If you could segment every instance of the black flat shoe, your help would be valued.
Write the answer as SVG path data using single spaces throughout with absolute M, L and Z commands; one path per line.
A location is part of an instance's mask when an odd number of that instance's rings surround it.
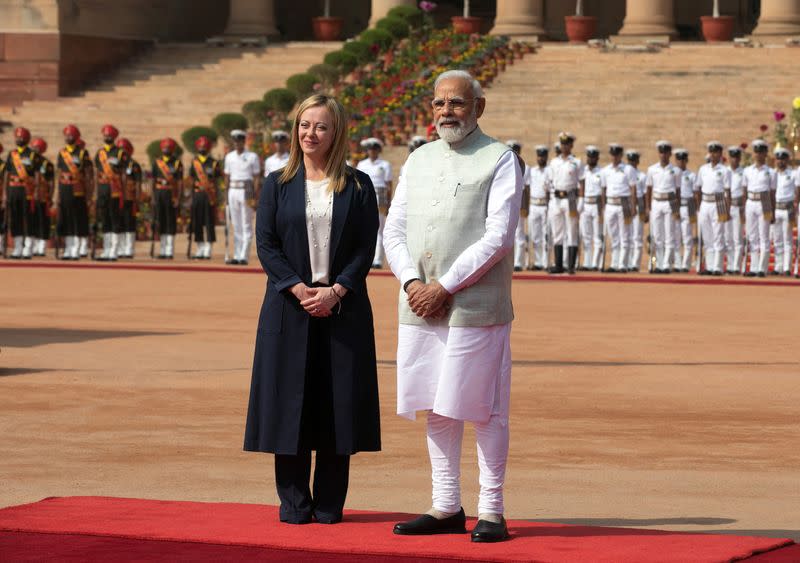
M 402 522 L 395 525 L 393 530 L 394 534 L 401 535 L 423 535 L 446 534 L 457 534 L 466 533 L 465 523 L 466 518 L 462 507 L 457 514 L 440 520 L 426 514 L 422 515 L 415 519 L 406 522 Z
M 471 542 L 482 542 L 487 543 L 504 541 L 510 538 L 508 531 L 505 519 L 501 517 L 501 523 L 495 523 L 484 520 L 478 520 L 476 525 L 471 534 Z

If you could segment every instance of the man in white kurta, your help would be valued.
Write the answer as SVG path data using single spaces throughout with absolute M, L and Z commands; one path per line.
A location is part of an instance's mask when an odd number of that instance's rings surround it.
M 460 459 L 464 420 L 475 424 L 481 487 L 478 509 L 479 521 L 472 533 L 472 541 L 500 541 L 508 537 L 503 512 L 503 488 L 507 456 L 511 363 L 509 338 L 513 314 L 510 291 L 513 263 L 512 251 L 523 189 L 523 174 L 515 154 L 503 144 L 485 135 L 476 124 L 486 105 L 479 84 L 463 71 L 450 71 L 439 76 L 435 86 L 434 117 L 441 139 L 423 146 L 410 155 L 396 191 L 384 233 L 388 264 L 401 283 L 397 361 L 398 395 L 397 414 L 413 420 L 417 411 L 426 411 L 429 454 L 432 468 L 432 510 L 416 519 L 396 525 L 394 532 L 403 535 L 463 532 L 465 519 L 460 496 Z

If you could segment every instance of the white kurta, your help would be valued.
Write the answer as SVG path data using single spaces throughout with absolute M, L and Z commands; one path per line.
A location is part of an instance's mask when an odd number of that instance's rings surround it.
M 417 410 L 431 410 L 435 413 L 449 418 L 485 423 L 493 413 L 507 416 L 509 407 L 511 360 L 510 351 L 510 324 L 482 327 L 455 327 L 400 324 L 398 335 L 397 368 L 398 391 L 397 414 L 413 420 Z M 515 229 L 518 221 L 523 179 L 514 154 L 509 151 L 497 163 L 488 199 L 485 235 L 460 255 L 438 282 L 452 295 L 476 282 L 513 248 Z M 387 257 L 392 270 L 402 284 L 419 276 L 406 244 L 406 189 L 405 176 L 401 176 L 391 205 L 384 236 Z

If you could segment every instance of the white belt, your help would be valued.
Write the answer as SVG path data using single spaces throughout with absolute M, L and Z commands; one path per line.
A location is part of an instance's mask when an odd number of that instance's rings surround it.
M 230 181 L 230 188 L 239 189 L 244 188 L 248 185 L 247 184 L 253 182 L 249 180 L 244 180 L 246 181 Z

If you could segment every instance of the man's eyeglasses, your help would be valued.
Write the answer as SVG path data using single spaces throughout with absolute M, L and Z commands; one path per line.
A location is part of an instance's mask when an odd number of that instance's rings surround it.
M 450 108 L 455 111 L 459 111 L 464 110 L 468 102 L 476 100 L 473 98 L 469 98 L 467 99 L 455 97 L 447 100 L 439 98 L 434 99 L 431 105 L 435 111 L 441 111 L 445 109 L 448 104 Z

